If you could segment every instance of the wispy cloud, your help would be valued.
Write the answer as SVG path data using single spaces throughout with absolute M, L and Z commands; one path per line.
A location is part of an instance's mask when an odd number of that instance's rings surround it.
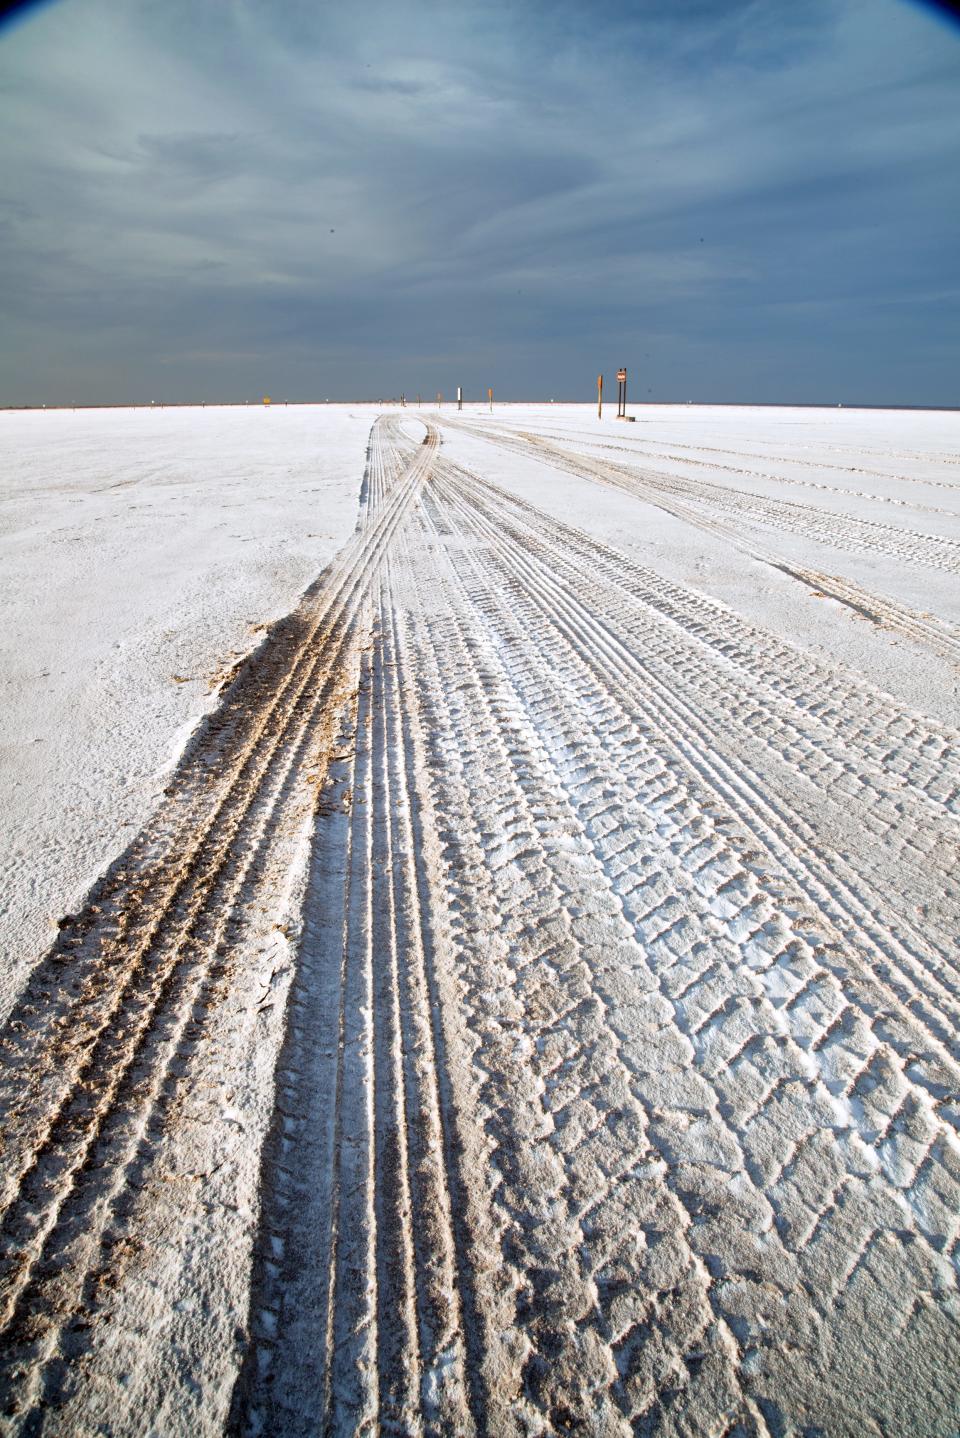
M 259 393 L 266 384 L 293 397 L 486 385 L 525 395 L 586 393 L 598 366 L 644 355 L 645 385 L 659 397 L 792 398 L 843 397 L 910 402 L 954 402 L 953 379 L 929 364 L 957 332 L 960 34 L 907 0 L 817 0 L 798 8 L 755 0 L 628 3 L 603 14 L 579 3 L 385 3 L 340 7 L 230 0 L 216 6 L 63 0 L 0 34 L 0 145 L 2 149 L 0 402 Z

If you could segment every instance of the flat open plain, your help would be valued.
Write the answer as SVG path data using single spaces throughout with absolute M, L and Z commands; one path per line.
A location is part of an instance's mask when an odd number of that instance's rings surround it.
M 960 414 L 642 406 L 635 425 L 560 405 L 382 411 L 368 406 L 0 416 L 4 478 L 0 576 L 12 615 L 3 667 L 4 997 L 0 1084 L 5 1150 L 0 1185 L 0 1431 L 12 1434 L 420 1434 L 953 1435 L 960 1429 L 960 1106 L 957 841 L 960 836 Z M 65 563 L 78 528 L 85 561 Z

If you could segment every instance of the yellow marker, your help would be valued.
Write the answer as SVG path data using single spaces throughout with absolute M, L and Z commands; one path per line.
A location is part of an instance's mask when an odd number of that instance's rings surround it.
M 269 396 L 263 396 L 263 404 L 268 407 L 271 403 L 271 400 Z

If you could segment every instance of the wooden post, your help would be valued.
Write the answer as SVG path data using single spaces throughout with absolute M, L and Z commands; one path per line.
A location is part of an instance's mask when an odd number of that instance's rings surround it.
M 489 406 L 490 412 L 492 412 L 493 406 L 493 390 L 491 386 L 488 390 L 488 396 Z
M 602 373 L 598 376 L 597 382 L 598 402 L 598 419 L 602 419 L 602 403 L 603 381 L 603 376 Z

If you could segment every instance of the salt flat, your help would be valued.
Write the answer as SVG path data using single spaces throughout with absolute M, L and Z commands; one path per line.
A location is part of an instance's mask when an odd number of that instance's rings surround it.
M 154 767 L 212 703 L 195 674 L 219 673 L 300 590 L 305 596 L 238 669 L 176 768 L 122 796 L 122 754 L 104 746 L 98 790 L 138 828 L 128 845 L 100 832 L 84 858 L 104 873 L 13 1001 L 0 1084 L 7 1137 L 0 1276 L 5 1432 L 305 1433 L 951 1433 L 956 1429 L 960 1186 L 956 863 L 960 767 L 956 721 L 959 415 L 645 406 L 632 426 L 569 405 L 386 414 L 362 410 L 93 417 L 85 503 L 102 516 L 117 564 L 136 536 L 147 584 L 138 634 L 155 606 L 175 636 L 177 584 L 191 574 L 190 623 L 215 615 L 215 631 L 175 652 L 144 639 L 126 670 L 82 635 L 101 609 L 105 634 L 123 635 L 127 586 L 98 581 L 88 602 L 79 568 L 53 603 L 31 571 L 56 556 L 54 479 L 87 416 L 12 416 L 19 449 L 33 420 L 38 503 L 11 500 L 10 592 L 33 594 L 40 658 L 59 623 L 59 696 L 76 695 L 91 651 L 116 682 L 117 713 L 149 693 Z M 151 551 L 147 525 L 90 493 L 112 426 L 128 447 L 120 478 L 148 464 L 175 470 L 164 422 L 207 435 L 190 512 L 201 535 L 226 522 L 234 536 L 218 567 L 176 544 L 182 513 Z M 96 760 L 96 706 L 75 727 L 63 705 L 56 728 L 65 771 Z M 60 799 L 37 765 L 22 809 L 55 836 Z M 303 532 L 322 512 L 329 564 L 315 584 Z M 314 497 L 284 496 L 285 464 L 317 476 Z M 235 518 L 227 457 L 246 447 L 244 498 Z M 26 601 L 14 659 L 33 674 Z M 259 577 L 238 577 L 244 537 L 261 557 Z M 44 903 L 66 896 L 68 881 L 48 864 Z
M 368 408 L 210 407 L 0 413 L 0 587 L 5 618 L 0 673 L 4 704 L 0 733 L 2 832 L 0 1013 L 6 1013 L 24 973 L 55 937 L 56 925 L 144 822 L 197 721 L 215 702 L 224 677 L 259 641 L 264 626 L 288 611 L 349 534 L 356 521 L 357 494 L 373 415 Z
M 904 554 L 900 531 L 929 534 L 952 554 L 960 529 L 960 418 L 954 413 L 654 405 L 637 407 L 635 424 L 619 424 L 609 403 L 598 423 L 595 406 L 502 406 L 492 415 L 477 406 L 468 435 L 461 429 L 445 439 L 452 452 L 482 462 L 489 477 L 664 573 L 696 585 L 772 631 L 848 665 L 899 697 L 955 722 L 960 692 L 956 666 L 932 663 L 929 647 L 898 607 L 960 627 L 960 596 L 953 567 L 936 562 L 921 564 Z M 523 433 L 533 433 L 561 448 L 634 467 L 625 491 L 610 481 L 585 485 L 576 470 L 539 460 Z M 885 602 L 874 623 L 814 585 L 803 586 L 767 561 L 838 576 Z M 777 523 L 744 503 L 752 495 L 782 504 Z M 834 513 L 876 526 L 877 534 L 857 535 L 831 521 Z M 671 475 L 691 486 L 694 494 L 670 492 Z M 504 436 L 518 441 L 504 449 Z

